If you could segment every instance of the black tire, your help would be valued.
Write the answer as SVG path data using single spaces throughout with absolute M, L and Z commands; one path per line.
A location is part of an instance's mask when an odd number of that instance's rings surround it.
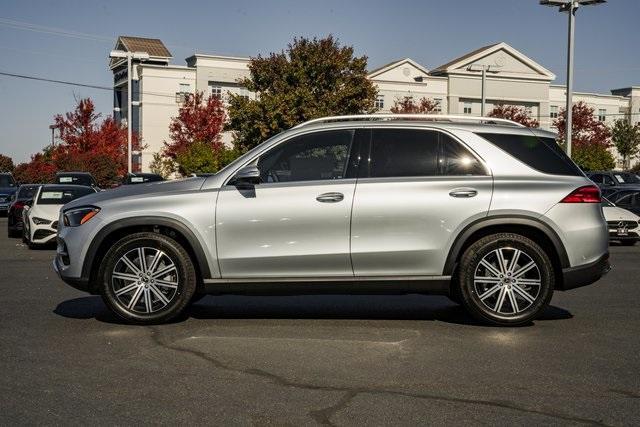
M 20 237 L 20 231 L 17 231 L 13 229 L 8 228 L 7 233 L 8 238 L 15 238 Z
M 622 246 L 634 246 L 636 243 L 636 241 L 634 240 L 621 240 L 620 242 Z
M 485 323 L 502 326 L 518 326 L 530 323 L 546 308 L 551 299 L 555 283 L 554 267 L 549 257 L 541 247 L 532 240 L 518 234 L 506 233 L 498 233 L 481 238 L 466 249 L 460 261 L 459 289 L 463 305 L 475 318 Z M 499 270 L 498 256 L 502 256 L 504 268 Z M 486 267 L 487 263 L 494 267 L 495 273 Z M 525 271 L 525 267 L 530 266 L 533 261 L 534 266 Z M 516 262 L 511 268 L 511 261 L 515 257 Z M 482 279 L 488 279 L 485 284 Z
M 196 290 L 197 278 L 194 265 L 188 253 L 182 245 L 170 237 L 158 233 L 146 232 L 140 232 L 124 237 L 113 245 L 105 255 L 98 271 L 99 289 L 105 304 L 120 317 L 132 323 L 145 324 L 155 324 L 167 322 L 181 314 L 189 304 Z M 136 273 L 140 277 L 136 282 L 130 279 L 121 280 L 113 277 L 114 269 L 121 268 L 124 264 L 122 258 L 126 255 L 128 260 L 133 262 L 135 267 L 140 267 L 140 258 L 144 259 L 148 262 L 153 262 L 149 257 L 149 251 L 153 255 L 154 251 L 163 253 L 161 260 L 163 266 L 172 263 L 175 267 L 170 275 L 176 284 L 174 288 L 166 288 L 158 283 L 169 277 L 169 273 L 163 276 L 156 277 L 157 282 L 151 285 L 153 273 Z M 135 286 L 141 288 L 140 292 L 134 289 L 118 296 L 115 289 L 118 285 L 120 290 L 127 286 Z M 145 255 L 132 261 L 128 254 L 135 252 L 142 247 Z M 128 297 L 128 304 L 138 293 L 138 298 L 133 304 L 132 308 L 125 306 Z M 156 310 L 149 310 L 148 305 L 161 307 Z M 162 301 L 157 292 L 162 292 L 162 296 L 169 302 Z M 138 308 L 144 304 L 146 312 L 141 312 Z M 133 275 L 133 270 L 128 270 L 122 274 Z M 150 296 L 147 303 L 146 292 Z M 165 267 L 158 266 L 158 270 Z

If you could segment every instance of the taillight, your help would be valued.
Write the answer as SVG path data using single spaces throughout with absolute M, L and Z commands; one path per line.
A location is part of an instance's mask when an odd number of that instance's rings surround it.
M 600 190 L 597 186 L 593 185 L 584 186 L 577 189 L 572 192 L 563 199 L 562 198 L 561 203 L 601 203 L 602 200 Z
M 14 201 L 14 205 L 13 205 L 15 209 L 21 209 L 25 207 L 23 206 L 25 206 L 23 202 L 16 201 L 15 203 Z

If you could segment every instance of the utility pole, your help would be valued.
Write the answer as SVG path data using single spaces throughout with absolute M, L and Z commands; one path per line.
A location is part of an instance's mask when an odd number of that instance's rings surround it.
M 559 7 L 559 12 L 568 12 L 568 33 L 567 56 L 567 73 L 566 96 L 566 105 L 565 109 L 566 119 L 566 127 L 565 132 L 566 138 L 566 154 L 571 157 L 572 150 L 572 110 L 573 104 L 572 100 L 573 90 L 573 73 L 574 51 L 575 15 L 580 6 L 597 5 L 597 4 L 606 3 L 606 0 L 540 0 L 540 4 L 546 6 Z

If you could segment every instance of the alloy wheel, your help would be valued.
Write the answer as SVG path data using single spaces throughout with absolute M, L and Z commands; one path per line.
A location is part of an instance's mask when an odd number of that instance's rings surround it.
M 127 310 L 131 312 L 147 314 L 159 311 L 168 306 L 177 294 L 179 283 L 178 271 L 175 262 L 162 250 L 150 247 L 139 247 L 129 251 L 119 258 L 114 267 L 111 276 L 111 284 L 115 295 L 119 303 Z
M 542 284 L 540 269 L 531 256 L 522 250 L 509 247 L 505 247 L 491 251 L 481 259 L 476 267 L 474 277 L 474 287 L 477 297 L 490 311 L 503 316 L 515 315 L 524 311 L 533 305 L 540 294 Z

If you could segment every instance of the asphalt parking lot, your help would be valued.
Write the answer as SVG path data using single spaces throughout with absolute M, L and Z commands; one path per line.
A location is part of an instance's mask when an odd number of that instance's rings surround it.
M 506 424 L 577 424 L 640 425 L 640 247 L 612 247 L 613 271 L 596 285 L 566 293 L 557 292 L 543 318 L 526 327 L 509 329 L 480 326 L 445 297 L 393 296 L 208 297 L 190 309 L 188 316 L 168 325 L 148 327 L 125 325 L 109 313 L 99 297 L 86 295 L 63 284 L 51 269 L 53 249 L 30 250 L 18 240 L 6 238 L 6 217 L 0 220 L 0 363 L 0 423 L 4 425 L 27 424 L 131 424 L 309 425 Z

